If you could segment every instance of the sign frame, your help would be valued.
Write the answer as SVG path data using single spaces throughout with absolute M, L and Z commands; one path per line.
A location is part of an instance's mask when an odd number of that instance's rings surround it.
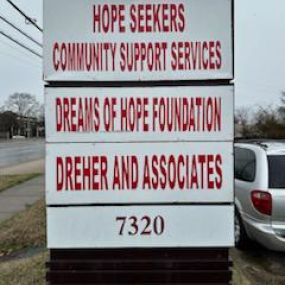
M 117 248 L 175 248 L 188 247 L 186 248 L 230 247 L 234 247 L 234 206 L 226 205 L 222 206 L 138 206 L 134 206 L 120 207 L 116 206 L 102 207 L 84 207 L 48 208 L 47 212 L 48 222 L 48 248 L 52 249 L 87 248 L 102 248 L 106 249 Z M 161 225 L 158 225 L 159 234 L 155 234 L 153 229 L 154 225 L 154 220 L 158 217 L 162 218 L 164 222 L 163 227 L 163 233 L 161 230 Z M 147 216 L 151 220 L 149 230 L 150 234 L 142 235 L 145 224 L 141 218 Z M 131 217 L 130 223 L 126 222 L 125 229 L 121 228 L 122 224 L 117 218 L 122 216 Z M 136 227 L 138 231 L 135 235 L 134 230 L 132 225 L 134 216 L 138 219 Z M 82 218 L 86 221 L 82 224 Z
M 184 207 L 191 211 L 196 209 L 202 211 L 210 208 L 218 210 L 227 209 L 227 222 L 225 226 L 228 240 L 220 242 L 211 239 L 209 243 L 166 243 L 162 245 L 156 243 L 143 245 L 142 248 L 149 250 L 155 248 L 167 248 L 171 247 L 180 248 L 187 247 L 192 248 L 222 248 L 234 246 L 233 232 L 234 202 L 234 179 L 229 179 L 229 194 L 225 200 L 219 198 L 212 200 L 197 197 L 190 201 L 169 199 L 162 201 L 149 199 L 145 202 L 139 202 L 132 200 L 128 202 L 109 200 L 94 201 L 89 199 L 74 201 L 58 199 L 50 196 L 50 184 L 52 179 L 46 175 L 47 196 L 48 246 L 51 250 L 56 249 L 84 248 L 105 249 L 120 248 L 125 249 L 130 248 L 137 249 L 142 247 L 136 243 L 115 245 L 105 244 L 90 244 L 72 242 L 67 245 L 61 235 L 55 234 L 64 229 L 65 223 L 68 231 L 64 232 L 69 239 L 75 233 L 70 231 L 74 225 L 80 225 L 81 219 L 76 223 L 72 217 L 73 213 L 80 212 L 91 212 L 103 209 L 107 211 L 114 209 L 126 210 L 133 209 L 168 208 L 172 212 Z M 227 67 L 225 72 L 207 73 L 198 72 L 195 76 L 190 72 L 156 72 L 147 74 L 118 72 L 109 76 L 107 72 L 96 74 L 86 73 L 76 74 L 72 72 L 57 74 L 50 72 L 46 65 L 46 59 L 51 57 L 47 35 L 51 31 L 49 27 L 44 29 L 44 80 L 46 84 L 46 90 L 51 90 L 67 88 L 97 88 L 101 86 L 108 88 L 146 88 L 150 86 L 157 88 L 181 88 L 177 86 L 184 86 L 185 88 L 204 87 L 214 88 L 214 86 L 234 88 L 230 82 L 234 77 L 234 0 L 215 0 L 220 3 L 224 2 L 230 4 L 229 25 L 224 24 L 229 32 L 228 43 L 230 47 L 228 48 Z M 160 141 L 149 139 L 142 135 L 138 139 L 134 136 L 129 140 L 123 140 L 119 137 L 105 139 L 101 138 L 95 141 L 94 147 L 102 144 L 115 146 L 120 145 L 133 146 L 139 143 L 143 148 L 147 145 L 175 145 L 178 150 L 180 144 L 185 143 L 214 146 L 219 145 L 227 145 L 227 152 L 231 151 L 231 157 L 227 162 L 230 166 L 230 174 L 225 175 L 226 178 L 233 177 L 233 113 L 231 113 L 230 131 L 225 136 L 215 137 L 176 137 L 169 140 L 160 136 Z M 48 134 L 46 147 L 47 157 L 50 158 L 50 150 L 67 148 L 71 145 L 83 147 L 94 140 L 89 138 L 77 138 L 66 139 L 66 137 L 58 138 L 49 135 L 51 130 L 50 125 L 47 125 Z M 47 8 L 53 2 L 58 6 L 60 2 L 70 2 L 75 0 L 44 0 L 44 20 L 46 28 L 47 19 L 51 16 L 46 14 Z M 224 225 L 219 221 L 213 223 L 211 214 L 204 221 L 214 228 L 218 236 L 219 232 L 215 225 Z M 91 231 L 96 230 L 89 216 L 84 228 Z M 213 0 L 181 0 L 182 3 L 209 1 L 213 2 Z M 59 26 L 55 21 L 51 23 L 52 28 L 64 25 L 64 21 L 61 17 Z M 73 42 L 77 40 L 70 31 L 64 31 Z M 49 172 L 52 167 L 49 160 L 46 164 L 46 168 Z M 71 26 L 76 29 L 73 16 Z M 50 98 L 46 97 L 46 106 L 48 106 Z M 179 0 L 164 0 L 168 3 Z M 63 211 L 66 211 L 66 216 L 62 218 Z M 106 0 L 111 4 L 116 0 Z M 142 41 L 147 40 L 140 34 Z M 48 119 L 50 114 L 48 110 L 46 117 Z M 104 0 L 96 0 L 96 2 L 100 3 Z M 207 17 L 198 16 L 203 20 Z M 220 218 L 226 218 L 222 213 Z M 133 2 L 130 0 L 125 0 L 125 2 Z M 80 228 L 80 233 L 85 232 Z M 77 12 L 81 9 L 73 9 Z M 59 224 L 57 219 L 62 220 Z M 119 38 L 115 36 L 115 41 Z M 68 14 L 68 8 L 65 13 Z
M 234 121 L 234 111 L 232 107 L 234 103 L 234 87 L 230 85 L 226 86 L 201 86 L 157 87 L 102 88 L 98 87 L 88 88 L 53 88 L 47 87 L 45 91 L 46 101 L 46 140 L 51 143 L 66 142 L 82 143 L 93 142 L 165 142 L 214 141 L 232 141 L 234 130 L 233 124 L 228 123 Z M 179 99 L 181 107 L 179 111 L 183 110 L 182 100 L 186 100 L 188 108 L 183 113 L 186 120 L 182 119 L 181 112 L 177 118 L 180 122 L 185 121 L 185 130 L 179 131 L 167 130 L 167 118 L 170 109 L 172 117 Z M 95 118 L 84 114 L 89 113 L 94 115 L 95 110 L 97 111 L 96 122 L 90 127 Z M 126 126 L 122 127 L 122 110 L 127 110 L 124 117 Z M 183 128 L 183 124 L 172 123 L 172 128 Z M 72 119 L 76 122 L 76 129 L 74 132 L 71 124 Z M 76 109 L 70 107 L 72 99 L 76 103 Z M 82 116 L 81 125 L 77 124 L 80 114 Z M 65 113 L 65 105 L 69 109 L 67 117 Z M 132 104 L 129 102 L 136 102 L 138 97 L 141 102 Z M 110 124 L 115 126 L 109 132 Z M 88 125 L 88 130 L 83 130 L 84 126 Z M 165 122 L 162 128 L 160 122 Z M 97 102 L 96 107 L 93 106 L 95 101 Z M 70 116 L 73 109 L 74 116 Z M 88 105 L 89 112 L 85 111 Z M 117 104 L 112 104 L 115 99 Z M 162 99 L 164 104 L 159 104 Z M 134 115 L 137 119 L 131 119 Z M 168 119 L 168 123 L 174 121 Z M 113 117 L 110 122 L 109 116 Z M 112 109 L 113 114 L 109 115 Z M 212 124 L 207 125 L 207 121 Z M 84 118 L 88 117 L 88 121 Z
M 103 143 L 69 144 L 47 144 L 46 174 L 46 201 L 48 206 L 79 205 L 98 205 L 163 204 L 208 203 L 212 204 L 233 203 L 234 197 L 233 181 L 228 181 L 227 177 L 233 177 L 233 146 L 231 142 L 214 142 L 210 143 L 204 142 L 178 143 L 131 143 L 107 144 Z M 85 164 L 97 160 L 87 178 L 82 176 Z M 163 184 L 155 184 L 155 178 L 167 181 L 164 188 Z M 157 177 L 152 165 L 157 160 Z M 128 182 L 122 170 L 128 168 Z M 164 160 L 168 163 L 160 169 L 160 165 Z M 197 183 L 191 185 L 193 179 L 197 179 Z M 86 179 L 91 182 L 86 186 Z M 185 164 L 182 168 L 182 158 Z M 178 184 L 184 179 L 184 184 Z M 214 188 L 209 188 L 210 183 Z M 74 175 L 80 171 L 80 175 Z M 165 176 L 162 171 L 166 171 Z M 92 158 L 93 154 L 96 158 Z M 199 159 L 203 164 L 199 163 Z
M 48 82 L 66 82 L 70 81 L 79 82 L 142 82 L 174 81 L 223 80 L 232 80 L 234 77 L 234 57 L 233 53 L 234 47 L 234 0 L 215 0 L 219 2 L 210 9 L 207 18 L 204 14 L 199 16 L 198 19 L 210 19 L 209 15 L 216 14 L 212 12 L 213 8 L 222 9 L 224 5 L 229 5 L 227 12 L 228 23 L 220 26 L 227 27 L 229 35 L 226 43 L 220 43 L 224 47 L 225 45 L 229 56 L 223 57 L 222 64 L 226 63 L 226 71 L 218 71 L 214 73 L 211 71 L 203 73 L 198 70 L 197 74 L 193 74 L 192 70 L 181 71 L 177 70 L 170 72 L 168 67 L 161 71 L 153 71 L 148 74 L 142 70 L 139 72 L 123 72 L 117 68 L 112 74 L 108 71 L 103 71 L 98 73 L 94 72 L 80 72 L 76 75 L 74 71 L 65 71 L 61 73 L 53 72 L 50 64 L 52 57 L 51 44 L 60 42 L 65 43 L 64 41 L 49 40 L 50 35 L 55 35 L 56 30 L 52 30 L 61 25 L 65 24 L 59 15 L 56 19 L 53 15 L 54 22 L 49 24 L 50 13 L 54 13 L 54 9 L 51 2 L 56 0 L 44 1 L 44 9 L 45 13 L 44 18 L 45 25 L 44 40 L 45 52 L 44 56 L 45 60 L 44 65 L 44 80 Z M 67 38 L 72 38 L 74 43 L 80 42 L 75 35 L 76 31 L 71 31 L 69 27 L 76 29 L 73 23 L 74 17 L 70 16 L 72 19 L 70 24 L 66 30 L 69 31 Z M 122 34 L 123 39 L 136 36 L 143 42 L 147 42 L 153 38 L 153 34 L 149 33 L 150 37 L 146 39 L 142 39 L 142 34 L 131 33 L 127 36 Z M 120 37 L 120 33 L 116 34 L 112 33 L 108 41 L 118 41 Z M 159 36 L 163 40 L 168 39 L 171 44 L 169 33 Z M 91 36 L 82 42 L 92 42 L 94 35 L 92 37 L 92 29 L 90 29 Z M 189 5 L 190 0 L 180 0 L 186 5 Z M 65 6 L 65 13 L 72 13 L 71 8 L 67 9 L 67 11 Z M 109 5 L 116 3 L 114 0 L 108 0 Z M 217 20 L 212 23 L 212 27 L 217 27 Z M 84 10 L 81 6 L 73 11 Z M 174 33 L 173 40 L 180 36 Z M 167 2 L 172 3 L 177 0 L 166 0 Z M 218 14 L 217 19 L 221 20 L 223 17 Z M 193 3 L 202 2 L 197 0 L 191 0 Z M 213 1 L 207 0 L 203 0 L 204 2 L 208 1 L 213 5 Z M 200 24 L 195 24 L 190 26 L 204 26 Z M 59 5 L 59 1 L 56 1 L 57 9 Z M 91 12 L 89 11 L 85 13 L 90 16 Z M 203 7 L 208 7 L 205 2 Z M 191 34 L 191 39 L 196 37 Z M 183 42 L 188 42 L 186 37 Z M 84 31 L 88 30 L 84 25 Z M 186 13 L 185 19 L 189 17 Z M 116 60 L 119 62 L 119 55 Z M 60 25 L 56 25 L 57 20 Z M 197 38 L 197 42 L 202 39 Z M 206 27 L 201 30 L 207 30 Z M 166 66 L 171 65 L 168 62 Z M 99 3 L 104 0 L 99 0 Z M 124 1 L 129 3 L 129 0 Z M 70 6 L 70 1 L 67 2 Z M 88 0 L 91 2 L 94 0 Z M 213 38 L 217 38 L 215 35 Z

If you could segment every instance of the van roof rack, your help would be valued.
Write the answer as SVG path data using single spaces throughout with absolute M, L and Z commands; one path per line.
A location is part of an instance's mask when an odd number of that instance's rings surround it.
M 267 146 L 269 145 L 265 144 L 269 142 L 273 140 L 268 139 L 254 138 L 235 138 L 235 140 L 233 141 L 240 143 L 245 143 L 254 144 L 266 149 L 269 147 Z
M 261 138 L 236 138 L 235 137 L 234 142 L 243 143 L 255 144 L 267 149 L 269 147 L 268 143 L 281 142 L 285 143 L 285 139 L 279 139 Z

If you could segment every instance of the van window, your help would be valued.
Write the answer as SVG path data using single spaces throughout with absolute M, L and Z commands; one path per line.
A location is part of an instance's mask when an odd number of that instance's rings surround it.
M 277 155 L 275 156 L 268 156 L 269 177 L 269 188 L 271 188 L 276 189 L 285 188 L 285 156 L 283 155 Z
M 256 170 L 256 157 L 254 152 L 250 150 L 237 147 L 235 147 L 235 160 L 234 158 L 235 164 L 235 178 L 244 181 L 248 182 L 252 182 L 255 180 Z

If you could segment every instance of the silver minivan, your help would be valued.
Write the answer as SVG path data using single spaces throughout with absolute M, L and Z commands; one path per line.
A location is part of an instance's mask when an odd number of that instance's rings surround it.
M 260 142 L 242 143 L 235 143 L 235 196 L 235 205 L 236 209 L 235 216 L 235 236 L 236 246 L 240 248 L 245 247 L 250 239 L 258 242 L 269 249 L 279 251 L 285 251 L 285 143 L 258 141 Z

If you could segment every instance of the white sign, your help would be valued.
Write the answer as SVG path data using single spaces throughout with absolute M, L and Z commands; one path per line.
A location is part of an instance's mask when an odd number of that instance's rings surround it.
M 135 142 L 158 141 L 231 141 L 233 137 L 233 86 L 207 86 L 203 87 L 164 87 L 142 88 L 46 88 L 46 125 L 48 142 Z
M 47 144 L 46 172 L 47 205 L 105 204 L 160 203 L 214 203 L 233 202 L 233 148 L 232 143 L 221 142 L 213 143 L 199 142 L 195 143 L 136 143 L 101 144 L 95 143 L 83 144 Z
M 111 0 L 44 0 L 44 80 L 49 81 L 139 81 L 184 80 L 233 79 L 233 41 L 232 0 L 143 0 L 139 1 L 127 0 L 123 1 Z
M 157 248 L 168 247 L 234 247 L 234 241 L 233 225 L 234 215 L 234 206 L 228 206 L 129 206 L 127 207 L 77 207 L 55 208 L 47 208 L 48 238 L 48 248 L 53 249 L 78 248 L 148 248 L 153 247 Z

